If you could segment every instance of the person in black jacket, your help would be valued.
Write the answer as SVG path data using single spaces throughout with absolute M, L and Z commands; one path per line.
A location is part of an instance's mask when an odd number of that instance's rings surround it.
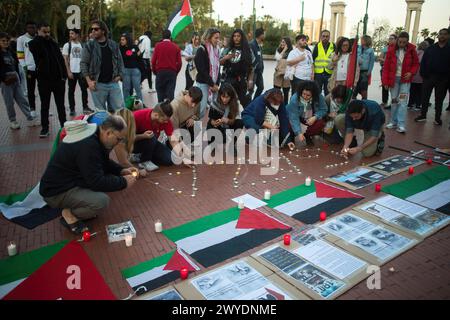
M 29 48 L 35 60 L 39 94 L 41 101 L 41 123 L 42 129 L 40 135 L 41 139 L 49 136 L 49 111 L 51 95 L 53 93 L 57 109 L 60 126 L 63 127 L 66 121 L 65 100 L 65 85 L 67 77 L 67 72 L 64 59 L 59 46 L 50 36 L 50 27 L 47 23 L 43 23 L 38 26 L 38 36 L 29 42 Z
M 71 121 L 64 124 L 67 134 L 51 159 L 40 182 L 39 191 L 41 195 L 51 208 L 63 208 L 61 223 L 73 232 L 78 234 L 87 231 L 87 226 L 81 221 L 95 218 L 99 212 L 109 204 L 109 197 L 104 193 L 118 191 L 132 186 L 135 182 L 138 170 L 134 168 L 124 168 L 109 158 L 109 153 L 116 145 L 125 140 L 127 128 L 123 119 L 118 116 L 110 116 L 97 128 L 96 124 L 90 124 L 82 120 Z

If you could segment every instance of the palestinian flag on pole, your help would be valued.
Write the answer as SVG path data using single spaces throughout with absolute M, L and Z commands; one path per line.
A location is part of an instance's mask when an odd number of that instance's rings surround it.
M 72 241 L 67 244 L 56 253 L 46 262 L 19 284 L 3 298 L 5 300 L 116 300 L 116 298 L 80 244 L 76 241 Z
M 398 183 L 383 187 L 383 191 L 399 198 L 413 202 L 431 209 L 439 211 L 450 216 L 450 168 L 445 166 L 436 166 L 436 167 L 410 178 Z
M 358 194 L 323 183 L 315 180 L 309 187 L 305 185 L 301 185 L 272 196 L 271 200 L 267 201 L 269 207 L 289 216 L 306 224 L 313 224 L 319 221 L 320 213 L 325 212 L 329 216 L 357 203 L 365 197 Z
M 137 294 L 140 295 L 146 292 L 156 289 L 180 278 L 180 270 L 183 268 L 187 268 L 190 273 L 200 269 L 188 256 L 178 249 L 166 254 L 122 271 L 122 275 Z
M 172 39 L 175 39 L 180 32 L 193 22 L 193 18 L 192 13 L 190 2 L 189 0 L 183 0 L 182 4 L 177 8 L 169 18 L 169 20 L 166 29 L 170 30 L 172 35 Z
M 2 299 L 44 264 L 65 246 L 69 241 L 64 241 L 12 257 L 0 261 L 0 299 Z
M 289 226 L 257 210 L 253 210 L 245 209 L 241 211 L 236 207 L 210 215 L 180 226 L 175 228 L 162 231 L 167 237 L 205 267 L 209 267 L 223 261 L 238 255 L 246 251 L 254 248 L 291 230 Z

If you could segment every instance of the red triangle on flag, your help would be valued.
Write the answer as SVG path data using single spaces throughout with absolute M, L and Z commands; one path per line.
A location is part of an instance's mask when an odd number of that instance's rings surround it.
M 277 300 L 285 300 L 285 296 L 273 290 L 266 288 L 265 289 L 269 294 L 273 295 L 276 299 Z
M 360 195 L 344 190 L 315 180 L 314 183 L 316 191 L 316 194 L 317 198 L 364 198 Z
M 189 272 L 190 271 L 196 271 L 196 269 L 192 266 L 190 262 L 186 260 L 184 256 L 179 253 L 177 249 L 171 258 L 166 265 L 163 270 L 168 270 L 179 271 L 183 268 L 187 268 Z
M 246 208 L 241 211 L 239 219 L 236 226 L 236 229 L 292 229 L 287 225 L 257 210 L 251 210 Z
M 84 250 L 78 242 L 73 241 L 69 243 L 47 262 L 43 265 L 20 284 L 3 299 L 7 300 L 116 300 L 116 298 Z
M 180 16 L 182 17 L 185 16 L 191 16 L 191 9 L 190 5 L 189 0 L 184 0 L 183 3 L 181 10 Z

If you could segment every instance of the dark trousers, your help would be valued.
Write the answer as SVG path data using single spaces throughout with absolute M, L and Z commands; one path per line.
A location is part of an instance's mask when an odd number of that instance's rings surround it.
M 222 134 L 224 145 L 226 142 L 226 131 L 227 129 L 221 126 L 220 126 L 216 128 L 211 125 L 211 120 L 213 119 L 209 119 L 208 122 L 207 126 L 207 130 L 211 129 L 215 129 L 219 130 Z M 240 119 L 236 119 L 233 124 L 229 126 L 228 130 L 235 130 L 242 129 L 244 128 L 244 124 L 242 120 Z M 212 143 L 215 139 L 215 137 L 210 135 L 208 132 L 207 137 L 208 135 L 208 143 Z M 235 142 L 236 144 L 237 137 L 234 137 Z
M 324 120 L 320 119 L 314 122 L 314 124 L 310 126 L 306 125 L 306 121 L 305 121 L 302 119 L 299 120 L 303 123 L 303 124 L 307 126 L 307 129 L 305 133 L 304 132 L 305 137 L 310 137 L 322 134 L 324 128 L 326 123 L 325 122 Z
M 53 81 L 39 79 L 38 84 L 38 88 L 41 101 L 41 122 L 42 128 L 48 130 L 49 128 L 49 110 L 50 106 L 51 94 L 53 93 L 54 98 L 58 114 L 59 121 L 61 127 L 64 127 L 64 123 L 66 122 L 65 99 L 65 80 Z
M 328 87 L 327 89 L 329 78 L 330 80 L 331 75 L 327 73 L 325 71 L 319 74 L 317 72 L 314 77 L 315 79 L 315 81 L 319 88 L 319 93 L 321 93 L 323 87 L 324 95 L 325 96 L 327 96 L 329 92 L 328 91 Z
M 410 108 L 414 105 L 417 107 L 421 107 L 422 101 L 422 83 L 411 83 L 410 90 L 410 94 L 409 98 L 408 107 Z
M 422 108 L 421 112 L 422 116 L 426 116 L 428 109 L 428 103 L 430 99 L 433 88 L 435 91 L 435 119 L 439 119 L 441 118 L 443 102 L 445 98 L 447 92 L 448 86 L 448 79 L 447 75 L 434 75 L 423 79 L 422 92 Z
M 186 85 L 185 90 L 189 90 L 193 85 L 194 84 L 194 80 L 191 77 L 189 71 L 189 66 L 187 66 L 185 72 Z
M 274 88 L 276 88 L 282 90 L 284 98 L 284 103 L 286 107 L 289 102 L 289 92 L 291 88 L 287 87 L 289 88 L 282 88 L 278 86 L 274 86 Z
M 37 81 L 36 75 L 36 71 L 27 71 L 26 74 L 27 87 L 28 99 L 31 111 L 35 111 L 36 107 L 35 98 L 36 80 Z
M 385 89 L 384 85 L 383 87 L 382 85 L 382 102 L 383 104 L 387 104 L 388 103 L 389 95 L 389 89 Z M 380 74 L 380 78 L 382 78 L 382 74 L 383 70 L 381 67 Z
M 257 88 L 253 99 L 255 99 L 261 95 L 264 89 L 264 81 L 262 72 L 255 72 L 254 79 L 254 84 L 256 87 Z
M 244 108 L 251 102 L 250 99 L 252 98 L 247 97 L 247 89 L 248 91 L 247 83 L 246 79 L 242 77 L 237 77 L 239 78 L 228 78 L 224 81 L 232 85 L 236 92 L 238 96 L 238 98 Z
M 157 165 L 169 166 L 173 165 L 170 148 L 166 145 L 158 141 L 156 137 L 153 137 L 150 139 L 141 140 L 134 143 L 134 153 L 141 153 L 141 162 L 151 161 Z
M 82 77 L 81 73 L 73 73 L 73 79 L 68 79 L 68 83 L 69 93 L 68 91 L 69 106 L 71 111 L 75 111 L 75 91 L 77 83 L 79 84 L 82 95 L 82 101 L 83 109 L 88 109 L 88 94 L 87 89 L 86 82 Z
M 177 74 L 175 71 L 167 70 L 162 70 L 157 73 L 156 78 L 156 89 L 158 98 L 158 102 L 161 102 L 167 99 L 171 102 L 174 98 L 174 93 L 176 85 Z
M 146 71 L 142 72 L 141 82 L 142 82 L 146 79 L 148 80 L 148 84 L 150 89 L 152 89 L 153 85 L 152 76 L 152 72 L 150 59 L 143 59 L 145 70 Z

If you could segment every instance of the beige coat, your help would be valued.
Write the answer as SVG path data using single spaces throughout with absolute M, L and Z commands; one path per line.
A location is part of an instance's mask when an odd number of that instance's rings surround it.
M 171 103 L 173 110 L 173 114 L 171 118 L 171 121 L 173 125 L 174 129 L 180 128 L 185 126 L 187 120 L 192 119 L 199 120 L 200 104 L 198 104 L 193 108 L 188 105 L 185 100 L 184 96 L 189 93 L 186 91 L 184 91 L 176 98 Z

